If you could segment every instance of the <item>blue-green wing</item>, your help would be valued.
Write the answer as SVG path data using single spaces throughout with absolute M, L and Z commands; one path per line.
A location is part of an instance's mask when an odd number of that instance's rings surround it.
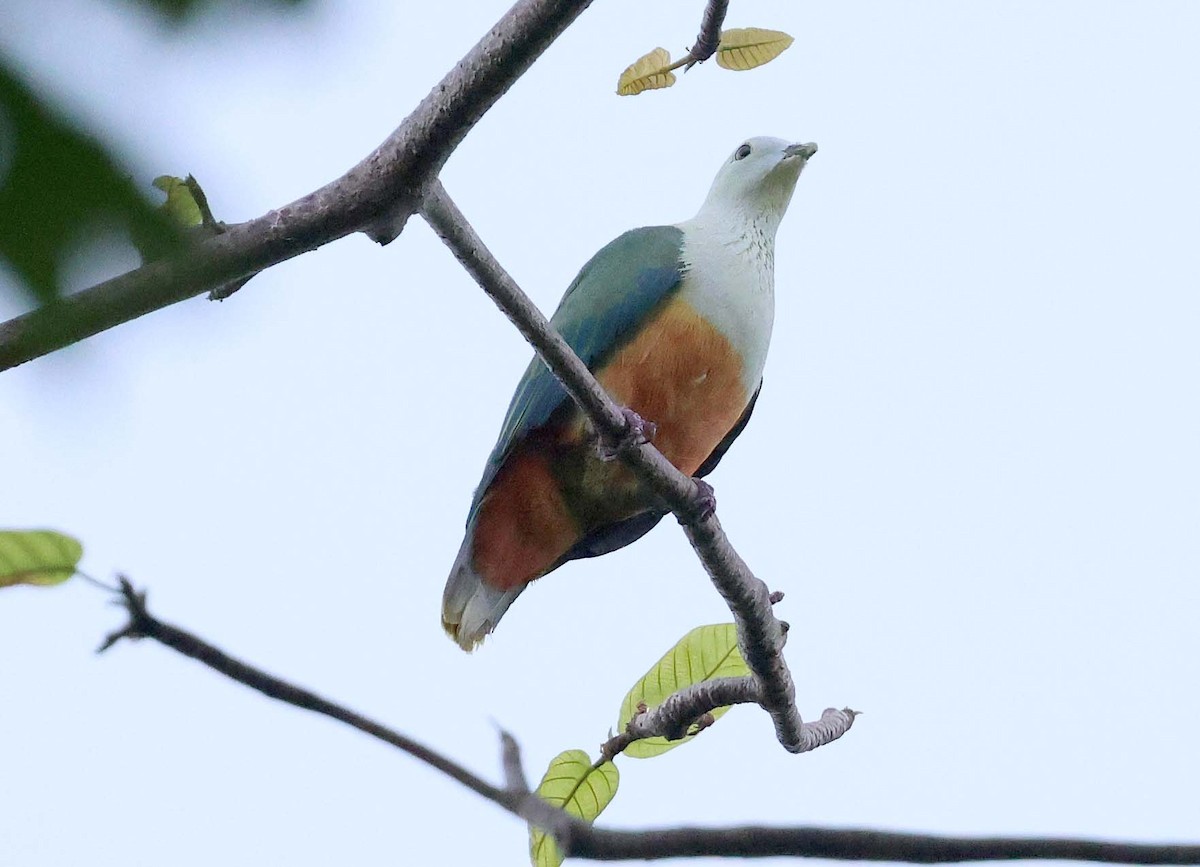
M 550 321 L 580 358 L 594 371 L 617 349 L 635 335 L 640 324 L 679 287 L 682 278 L 680 256 L 683 232 L 672 225 L 632 229 L 608 244 L 587 262 L 566 292 Z M 562 385 L 538 357 L 532 359 L 512 399 L 496 445 L 490 455 L 471 510 L 471 516 L 509 451 L 531 432 L 546 424 L 554 413 L 570 399 Z

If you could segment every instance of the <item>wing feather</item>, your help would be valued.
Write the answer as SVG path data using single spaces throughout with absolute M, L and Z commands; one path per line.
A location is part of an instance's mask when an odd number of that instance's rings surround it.
M 567 290 L 550 321 L 589 368 L 596 371 L 608 357 L 636 334 L 639 325 L 680 287 L 683 271 L 680 255 L 684 233 L 674 225 L 632 229 L 608 244 L 587 262 Z M 553 415 L 568 406 L 570 399 L 559 381 L 536 355 L 526 370 L 512 398 L 496 444 L 489 457 L 468 518 L 470 524 L 482 498 L 513 447 L 550 422 Z

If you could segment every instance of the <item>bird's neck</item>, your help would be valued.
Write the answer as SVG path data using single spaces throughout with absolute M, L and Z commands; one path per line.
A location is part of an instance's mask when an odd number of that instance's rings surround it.
M 758 247 L 765 252 L 773 251 L 775 238 L 783 214 L 773 207 L 748 207 L 739 202 L 732 203 L 720 200 L 705 202 L 695 217 L 688 221 L 685 225 L 721 243 Z
M 774 244 L 781 216 L 768 209 L 747 209 L 717 205 L 707 202 L 694 218 L 679 225 L 686 235 L 695 240 L 703 239 L 703 243 L 741 257 L 747 257 L 766 273 L 768 282 L 773 271 Z
M 727 339 L 741 358 L 741 375 L 747 398 L 757 388 L 765 362 L 774 316 L 774 240 L 777 221 L 732 216 L 724 212 L 702 212 L 694 219 L 678 225 L 685 235 L 681 255 L 685 276 L 680 292 L 682 297 Z

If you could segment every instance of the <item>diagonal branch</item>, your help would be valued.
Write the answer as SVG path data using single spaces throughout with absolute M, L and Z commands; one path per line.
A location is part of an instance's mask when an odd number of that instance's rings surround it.
M 854 714 L 843 715 L 844 724 L 832 731 L 804 723 L 795 705 L 795 688 L 783 654 L 784 630 L 772 611 L 771 596 L 764 583 L 757 579 L 729 542 L 715 514 L 704 508 L 705 496 L 694 481 L 679 471 L 652 445 L 629 435 L 629 424 L 623 411 L 607 394 L 587 368 L 487 249 L 440 184 L 432 183 L 421 213 L 466 269 L 531 344 L 593 424 L 601 437 L 675 513 L 705 568 L 733 613 L 744 658 L 759 683 L 758 703 L 771 714 L 779 741 L 790 752 L 804 752 L 840 736 L 853 724 Z
M 410 754 L 516 816 L 553 834 L 565 855 L 596 860 L 641 860 L 691 856 L 740 857 L 785 856 L 923 863 L 1025 859 L 1077 860 L 1127 864 L 1200 864 L 1200 845 L 1144 845 L 1085 840 L 1020 838 L 954 838 L 873 831 L 799 827 L 684 828 L 619 831 L 598 829 L 556 808 L 528 790 L 516 740 L 502 732 L 502 756 L 507 788 L 499 788 L 434 750 L 394 730 L 241 661 L 187 631 L 157 619 L 147 611 L 145 596 L 122 577 L 119 591 L 130 622 L 107 637 L 101 652 L 123 639 L 150 638 L 276 700 L 330 717 Z
M 121 602 L 130 620 L 123 628 L 108 635 L 96 652 L 104 652 L 123 639 L 150 638 L 225 675 L 273 699 L 335 719 L 397 748 L 430 765 L 478 794 L 504 806 L 510 806 L 504 791 L 479 778 L 448 758 L 418 742 L 303 688 L 284 681 L 233 657 L 189 632 L 157 619 L 147 609 L 145 592 L 136 590 L 125 576 L 119 576 Z
M 366 231 L 383 244 L 393 239 L 419 205 L 425 187 L 478 120 L 589 5 L 592 0 L 519 0 L 441 81 L 379 147 L 339 179 L 298 200 L 248 222 L 227 226 L 223 233 L 196 243 L 180 256 L 157 261 L 0 324 L 0 372 L 153 311 L 252 274 L 357 231 Z
M 503 766 L 508 787 L 500 789 L 430 747 L 355 712 L 235 658 L 190 632 L 159 620 L 148 612 L 145 591 L 137 591 L 126 577 L 119 576 L 119 596 L 129 618 L 127 625 L 107 636 L 97 652 L 104 652 L 123 639 L 135 640 L 149 638 L 275 700 L 329 717 L 405 752 L 517 816 L 546 830 L 562 840 L 569 841 L 588 827 L 585 823 L 555 807 L 530 792 L 520 765 L 519 746 L 507 731 L 501 734 Z

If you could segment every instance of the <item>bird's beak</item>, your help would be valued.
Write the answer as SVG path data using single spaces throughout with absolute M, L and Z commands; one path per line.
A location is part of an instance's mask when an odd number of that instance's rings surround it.
M 800 143 L 789 145 L 783 150 L 784 158 L 800 157 L 806 161 L 812 157 L 817 151 L 817 145 L 811 142 L 809 143 Z

